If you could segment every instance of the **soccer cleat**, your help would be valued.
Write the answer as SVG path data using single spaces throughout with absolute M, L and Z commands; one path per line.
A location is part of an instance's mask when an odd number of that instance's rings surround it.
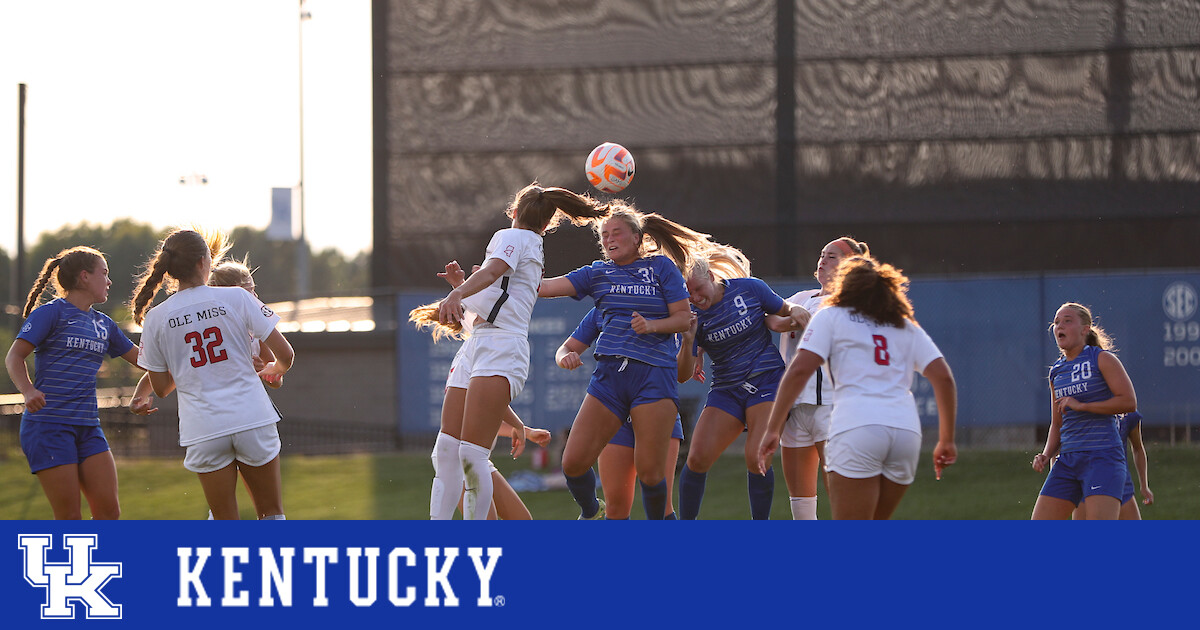
M 604 520 L 606 514 L 605 507 L 605 503 L 602 499 L 598 499 L 598 504 L 599 506 L 596 514 L 591 517 L 586 518 L 581 515 L 576 520 Z

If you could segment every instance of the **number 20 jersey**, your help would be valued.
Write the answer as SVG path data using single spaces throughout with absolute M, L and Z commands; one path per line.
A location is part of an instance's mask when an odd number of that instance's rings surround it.
M 177 292 L 146 313 L 138 365 L 152 372 L 171 372 L 179 399 L 180 445 L 185 446 L 277 422 L 279 415 L 253 368 L 250 338 L 265 340 L 275 328 L 279 316 L 248 292 L 239 287 L 219 287 L 199 286 Z
M 845 307 L 830 306 L 812 316 L 798 349 L 812 351 L 824 360 L 834 384 L 835 400 L 831 423 L 831 436 L 859 426 L 880 425 L 921 432 L 919 417 L 911 391 L 914 372 L 921 372 L 942 354 L 926 332 L 910 320 L 901 328 L 877 323 Z

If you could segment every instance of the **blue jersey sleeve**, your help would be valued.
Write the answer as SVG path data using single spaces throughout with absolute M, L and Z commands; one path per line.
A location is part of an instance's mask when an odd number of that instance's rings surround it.
M 55 324 L 59 318 L 59 310 L 56 302 L 50 302 L 34 309 L 29 315 L 16 338 L 25 340 L 36 348 L 42 344 L 49 336 Z
M 690 298 L 686 286 L 686 282 L 677 266 L 667 256 L 657 256 L 656 261 L 656 271 L 661 283 L 667 305 Z
M 604 264 L 600 261 L 595 261 L 590 265 L 584 266 L 577 269 L 566 274 L 566 278 L 571 282 L 576 292 L 574 299 L 581 300 L 585 297 L 591 297 L 594 283 L 593 277 L 598 265 Z
M 573 338 L 590 347 L 600 335 L 602 324 L 602 319 L 599 311 L 593 307 L 581 321 L 571 336 Z
M 111 317 L 101 313 L 109 335 L 109 345 L 108 352 L 109 356 L 114 358 L 122 356 L 135 346 Z
M 784 299 L 773 291 L 765 282 L 757 278 L 750 278 L 752 290 L 760 302 L 766 314 L 777 314 L 783 309 L 784 303 Z

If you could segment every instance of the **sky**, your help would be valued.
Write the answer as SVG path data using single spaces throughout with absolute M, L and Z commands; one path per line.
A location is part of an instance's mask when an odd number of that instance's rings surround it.
M 304 7 L 311 17 L 300 24 L 299 0 L 120 0 L 102 3 L 73 0 L 0 0 L 0 247 L 13 256 L 17 241 L 18 84 L 27 84 L 25 136 L 25 245 L 31 248 L 41 233 L 80 223 L 105 224 L 126 217 L 162 228 L 194 223 L 227 231 L 242 225 L 265 229 L 271 219 L 271 188 L 296 186 L 300 178 L 300 100 L 301 27 L 303 31 L 303 139 L 306 236 L 314 249 L 337 248 L 349 256 L 371 247 L 371 25 L 369 0 L 306 0 Z

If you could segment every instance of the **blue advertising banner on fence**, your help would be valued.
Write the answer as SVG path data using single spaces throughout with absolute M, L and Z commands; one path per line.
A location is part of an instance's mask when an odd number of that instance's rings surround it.
M 427 627 L 554 628 L 775 626 L 779 623 L 858 628 L 936 625 L 1007 628 L 1069 618 L 1074 625 L 1100 621 L 1104 626 L 1159 627 L 1189 614 L 1193 589 L 1190 571 L 1200 559 L 1196 546 L 1187 544 L 1196 528 L 1189 522 L 1096 523 L 906 522 L 857 523 L 733 522 L 574 524 L 544 522 L 478 523 L 286 521 L 282 523 L 146 521 L 98 522 L 0 521 L 0 594 L 7 628 L 64 627 L 210 629 L 224 626 L 281 628 Z M 1134 591 L 1146 596 L 1111 599 L 1112 586 L 1128 578 L 1108 545 L 1131 537 L 1176 542 L 1168 553 L 1138 553 Z M 1095 551 L 1070 555 L 1066 565 L 1050 559 L 1066 551 L 1046 548 L 1047 541 L 1069 540 L 1072 548 Z M 614 528 L 604 537 L 580 532 L 594 527 Z M 621 544 L 598 543 L 616 534 Z
M 1200 272 L 1128 272 L 1100 274 L 1052 274 L 1024 277 L 914 278 L 909 291 L 919 322 L 931 334 L 954 371 L 959 390 L 960 427 L 1049 424 L 1049 405 L 1046 374 L 1059 354 L 1047 327 L 1059 305 L 1072 300 L 1090 306 L 1098 321 L 1117 341 L 1118 353 L 1137 389 L 1140 407 L 1147 425 L 1200 422 L 1200 400 L 1194 393 L 1200 378 L 1200 314 L 1197 307 Z M 591 307 L 591 301 L 538 300 L 530 328 L 531 356 L 530 375 L 525 389 L 512 406 L 532 426 L 556 429 L 569 426 L 584 395 L 594 362 L 586 356 L 584 367 L 569 372 L 556 366 L 553 354 Z M 430 335 L 407 326 L 398 334 L 400 425 L 403 432 L 437 432 L 440 407 L 446 376 L 458 342 L 432 343 Z M 937 426 L 936 407 L 928 383 L 918 377 L 913 388 L 924 425 Z M 684 412 L 698 412 L 708 388 L 691 381 L 679 387 Z M 785 299 L 800 289 L 813 288 L 813 282 L 772 281 L 771 286 Z M 408 294 L 399 297 L 400 313 L 443 296 Z

